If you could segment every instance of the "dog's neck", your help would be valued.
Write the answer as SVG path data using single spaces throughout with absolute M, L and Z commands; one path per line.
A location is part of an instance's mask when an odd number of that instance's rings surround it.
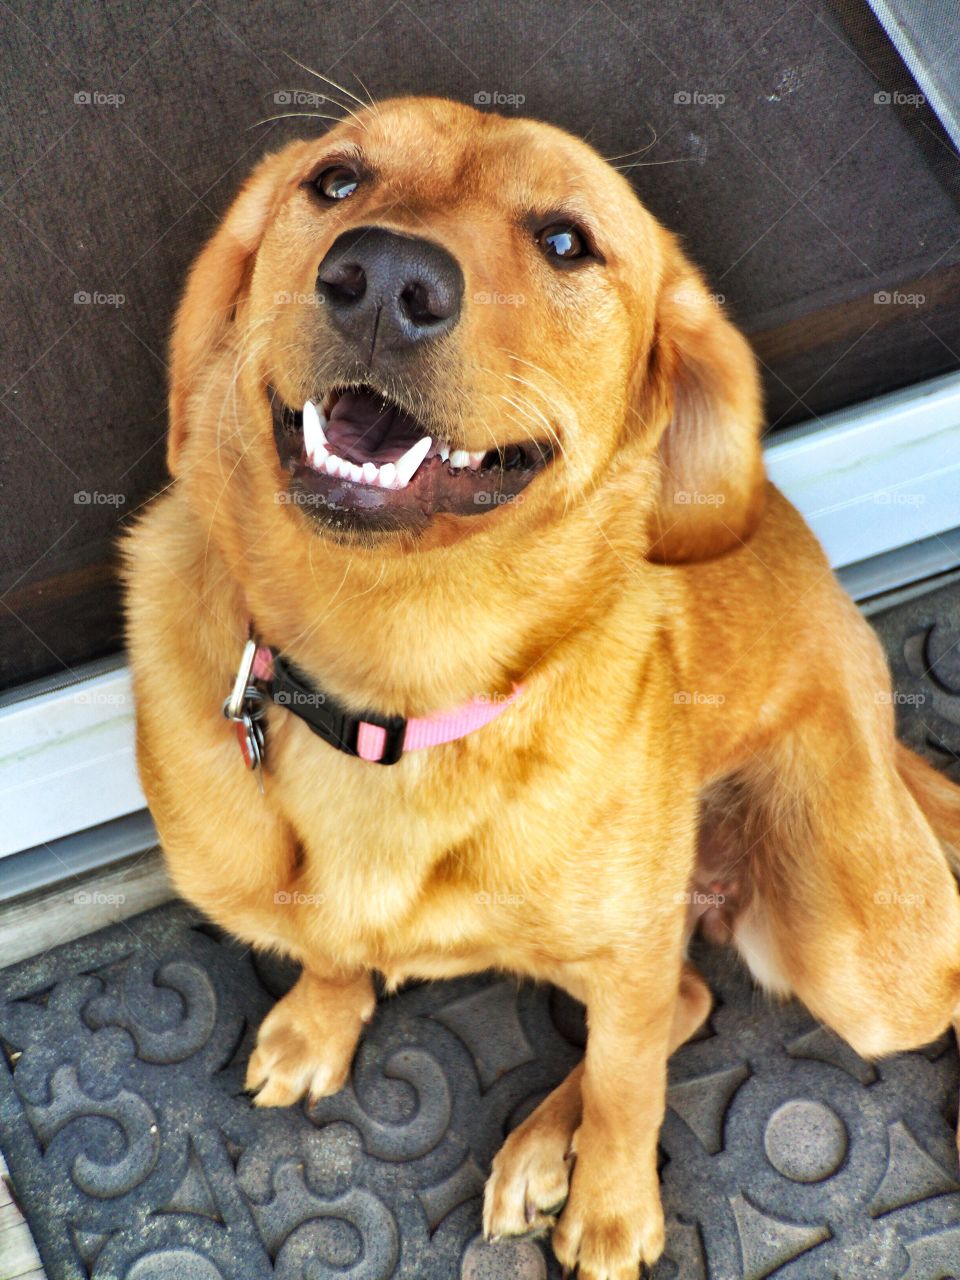
M 629 586 L 632 599 L 650 596 L 644 612 L 653 627 L 659 610 L 656 579 L 663 572 L 644 561 L 634 508 L 632 521 L 619 519 L 601 529 L 595 513 L 585 506 L 576 519 L 570 514 L 548 530 L 531 533 L 521 542 L 512 540 L 503 560 L 489 543 L 468 538 L 455 547 L 427 553 L 361 554 L 315 539 L 300 564 L 288 565 L 271 558 L 269 539 L 222 548 L 239 646 L 246 638 L 249 619 L 255 620 L 259 640 L 285 653 L 310 679 L 350 705 L 418 717 L 460 705 L 479 695 L 502 695 L 559 664 L 567 647 L 581 644 Z

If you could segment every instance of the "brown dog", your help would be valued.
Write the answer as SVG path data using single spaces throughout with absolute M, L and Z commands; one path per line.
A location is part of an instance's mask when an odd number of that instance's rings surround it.
M 655 1158 L 668 1057 L 706 1018 L 711 996 L 683 955 L 702 900 L 708 932 L 732 939 L 765 988 L 795 995 L 865 1056 L 926 1044 L 956 1020 L 960 1003 L 960 904 L 952 870 L 960 840 L 960 793 L 896 743 L 885 657 L 796 511 L 763 479 L 757 370 L 748 345 L 717 308 L 677 244 L 592 148 L 554 128 L 438 100 L 387 101 L 261 162 L 192 270 L 173 334 L 169 463 L 176 480 L 128 539 L 129 645 L 137 695 L 141 775 L 178 890 L 236 936 L 299 960 L 302 977 L 264 1021 L 248 1074 L 261 1106 L 339 1090 L 374 1002 L 372 970 L 392 984 L 497 968 L 558 984 L 587 1004 L 589 1037 L 584 1063 L 505 1142 L 487 1185 L 483 1227 L 494 1238 L 552 1225 L 556 1255 L 585 1280 L 633 1280 L 664 1244 Z M 261 792 L 221 711 L 250 629 L 299 674 L 301 696 L 341 711 L 342 750 L 314 733 L 289 695 L 268 708 Z M 383 765 L 350 754 L 357 716 L 418 718 L 466 706 L 479 695 L 498 713 L 483 727 Z

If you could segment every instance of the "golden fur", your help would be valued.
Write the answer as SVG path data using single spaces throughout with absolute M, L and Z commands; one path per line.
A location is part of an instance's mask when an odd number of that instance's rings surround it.
M 663 1247 L 656 1155 L 668 1056 L 707 1016 L 710 994 L 683 956 L 692 927 L 734 940 L 758 979 L 772 990 L 794 993 L 863 1055 L 921 1046 L 953 1023 L 960 1003 L 960 903 L 947 855 L 960 840 L 960 793 L 896 742 L 885 657 L 801 518 L 762 475 L 758 375 L 747 343 L 714 304 L 678 244 L 590 147 L 552 127 L 429 98 L 387 101 L 261 162 L 194 266 L 178 314 L 172 343 L 169 460 L 175 482 L 127 538 L 129 646 L 136 691 L 140 771 L 177 890 L 235 935 L 300 961 L 304 976 L 266 1018 L 248 1073 L 259 1104 L 285 1104 L 340 1088 L 373 1003 L 372 970 L 394 984 L 495 968 L 559 984 L 588 1006 L 589 1038 L 584 1064 L 505 1142 L 488 1181 L 483 1226 L 494 1237 L 552 1225 L 556 1255 L 585 1280 L 631 1280 Z M 453 443 L 478 450 L 550 427 L 560 452 L 517 501 L 476 519 L 439 514 L 423 536 L 338 539 L 314 531 L 300 511 L 276 499 L 283 482 L 271 429 L 268 383 L 293 405 L 312 393 L 327 322 L 320 307 L 277 302 L 278 292 L 309 296 L 321 257 L 344 228 L 370 223 L 434 239 L 458 259 L 467 285 L 464 318 L 423 384 Z M 282 708 L 270 709 L 264 795 L 243 765 L 221 708 L 253 617 L 260 634 L 349 706 L 417 716 L 524 684 L 521 700 L 481 731 L 382 768 L 338 753 Z M 580 213 L 593 227 L 606 262 L 583 273 L 555 272 L 533 248 L 522 215 L 557 208 Z M 320 212 L 300 184 L 331 158 L 360 154 L 376 180 L 342 207 Z M 482 292 L 521 295 L 523 305 L 479 305 Z

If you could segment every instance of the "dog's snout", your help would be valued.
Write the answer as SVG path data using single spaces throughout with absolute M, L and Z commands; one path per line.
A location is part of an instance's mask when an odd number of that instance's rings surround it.
M 454 328 L 459 320 L 464 284 L 461 268 L 451 254 L 440 246 L 422 238 L 404 236 L 380 227 L 359 227 L 340 235 L 319 265 L 316 290 L 326 301 L 333 324 L 346 336 L 371 346 L 403 347 L 442 336 Z

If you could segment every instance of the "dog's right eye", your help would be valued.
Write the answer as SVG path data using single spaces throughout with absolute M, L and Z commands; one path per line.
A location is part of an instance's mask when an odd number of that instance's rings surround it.
M 343 200 L 353 195 L 357 189 L 360 180 L 357 174 L 347 166 L 341 165 L 335 165 L 324 170 L 315 181 L 315 186 L 318 192 L 325 198 L 329 200 Z
M 591 249 L 585 232 L 575 222 L 557 221 L 549 224 L 538 231 L 535 238 L 538 246 L 544 255 L 553 265 L 562 267 L 575 264 L 584 259 L 592 257 Z

